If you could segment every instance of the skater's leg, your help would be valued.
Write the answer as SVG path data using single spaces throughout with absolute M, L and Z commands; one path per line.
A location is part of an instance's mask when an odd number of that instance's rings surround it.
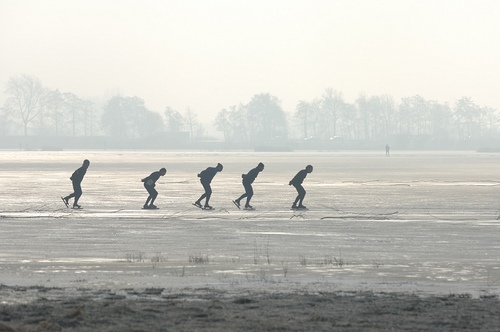
M 200 208 L 202 207 L 201 205 L 201 201 L 204 197 L 204 194 L 200 196 L 198 200 L 197 200 L 192 204 Z
M 63 199 L 66 205 L 68 205 L 69 199 L 72 197 L 71 194 L 70 195 L 63 197 Z
M 73 206 L 78 206 L 78 202 L 81 196 L 82 196 L 82 192 L 81 191 L 79 192 L 75 195 L 75 197 L 74 201 Z
M 246 196 L 246 207 L 250 207 L 250 201 L 253 196 L 253 189 L 251 185 L 252 184 L 245 184 Z
M 203 195 L 206 200 L 205 201 L 205 205 L 206 207 L 209 206 L 209 202 L 211 197 L 212 191 L 210 184 L 211 183 L 202 183 L 205 191 L 204 195 Z M 198 201 L 201 201 L 202 197 L 201 199 Z
M 305 194 L 305 191 L 301 184 L 297 184 L 299 185 L 294 185 L 295 188 L 298 194 L 292 206 L 292 208 L 293 208 L 297 207 L 299 202 L 301 204 Z
M 80 198 L 82 195 L 82 191 L 80 183 L 73 182 L 74 193 L 71 195 L 69 195 L 74 197 L 74 201 L 73 206 L 78 206 L 78 202 Z
M 73 189 L 74 187 L 73 193 L 72 193 L 65 197 L 63 198 L 67 201 L 69 201 L 69 199 L 74 198 L 76 195 L 75 184 L 73 184 Z
M 198 198 L 199 199 L 195 201 L 194 205 L 199 206 L 197 207 L 201 207 L 201 200 L 202 200 L 206 197 L 206 193 L 204 193 Z M 200 182 L 205 189 L 205 184 L 200 180 Z
M 247 194 L 245 193 L 243 194 L 239 197 L 239 198 L 235 200 L 235 202 L 240 203 L 240 201 L 246 197 L 247 197 Z
M 155 201 L 158 195 L 158 192 L 153 188 L 152 187 L 152 192 L 150 196 L 151 198 L 150 205 L 154 205 L 154 201 Z
M 205 192 L 204 195 L 203 193 L 195 203 L 195 204 L 199 204 L 201 203 L 201 199 L 202 200 L 206 197 Z
M 305 197 L 306 193 L 305 189 L 301 186 L 300 187 L 299 196 L 298 207 L 303 207 L 303 204 L 302 204 Z
M 245 198 L 245 196 L 246 198 L 248 194 L 247 192 L 247 188 L 244 180 L 243 179 L 242 183 L 245 189 L 245 193 L 242 194 L 239 198 L 234 201 L 237 202 L 238 206 L 239 206 L 241 200 Z
M 144 205 L 144 209 L 145 208 L 148 206 L 151 199 L 151 196 L 150 191 L 148 187 L 150 187 L 145 183 L 144 182 L 144 187 L 147 191 L 148 192 L 148 196 Z
M 149 205 L 150 203 L 153 204 L 154 200 L 156 197 L 158 193 L 157 192 L 153 187 L 146 184 L 144 184 L 145 189 L 146 189 L 149 194 L 149 195 L 145 203 L 144 207 L 150 206 Z

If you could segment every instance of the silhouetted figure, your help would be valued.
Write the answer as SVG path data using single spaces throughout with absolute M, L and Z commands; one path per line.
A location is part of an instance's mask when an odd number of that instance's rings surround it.
M 157 209 L 157 206 L 154 205 L 154 202 L 157 197 L 158 193 L 155 188 L 155 184 L 156 182 L 160 177 L 165 175 L 167 171 L 164 167 L 159 170 L 152 173 L 147 177 L 142 179 L 141 181 L 144 182 L 144 186 L 147 191 L 149 195 L 143 207 L 145 209 Z
M 81 183 L 83 179 L 90 164 L 89 160 L 85 159 L 81 167 L 74 171 L 70 179 L 72 182 L 74 192 L 66 197 L 61 197 L 66 206 L 69 207 L 69 199 L 74 198 L 73 208 L 81 208 L 78 202 L 82 194 Z
M 209 204 L 210 197 L 211 199 L 212 190 L 210 185 L 212 180 L 217 173 L 222 171 L 224 165 L 218 163 L 216 167 L 209 167 L 197 175 L 200 179 L 200 181 L 205 191 L 200 197 L 193 205 L 198 206 L 196 207 L 202 208 L 201 204 L 201 200 L 206 199 L 203 209 L 213 209 Z
M 295 176 L 289 183 L 289 185 L 293 185 L 297 191 L 298 195 L 295 200 L 292 206 L 292 209 L 306 209 L 306 206 L 302 205 L 306 192 L 302 185 L 302 184 L 308 173 L 311 173 L 313 170 L 313 166 L 307 164 L 306 168 L 298 172 Z
M 246 174 L 242 174 L 242 183 L 246 192 L 237 199 L 232 202 L 240 209 L 240 201 L 246 197 L 246 201 L 245 208 L 248 209 L 252 209 L 254 208 L 250 205 L 250 201 L 253 195 L 253 191 L 252 184 L 260 172 L 264 170 L 264 163 L 259 163 L 257 167 L 252 169 Z
M 389 157 L 390 155 L 390 151 L 389 153 L 390 149 L 390 146 L 387 144 L 386 143 L 385 149 L 386 153 L 386 157 Z

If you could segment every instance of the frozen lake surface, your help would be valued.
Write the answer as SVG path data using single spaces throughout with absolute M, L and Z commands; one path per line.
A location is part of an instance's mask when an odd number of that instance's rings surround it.
M 500 293 L 499 167 L 500 155 L 469 152 L 411 152 L 395 153 L 389 158 L 378 152 L 318 152 L 262 153 L 251 152 L 107 151 L 45 152 L 1 151 L 0 159 L 0 283 L 10 285 L 122 289 L 127 288 L 242 287 L 295 289 L 305 287 L 335 290 L 407 291 L 419 294 L 469 293 L 475 295 Z M 67 209 L 59 199 L 72 191 L 69 177 L 85 158 L 92 162 L 83 183 L 82 210 Z M 213 179 L 212 211 L 203 211 L 190 205 L 203 193 L 196 173 L 220 162 L 225 169 Z M 241 176 L 260 162 L 267 166 L 254 183 L 253 211 L 239 210 L 230 202 L 242 193 Z M 290 206 L 297 193 L 287 182 L 309 163 L 315 167 L 305 180 L 307 211 L 291 211 Z M 141 210 L 147 194 L 140 179 L 165 166 L 169 172 L 157 182 L 159 210 Z

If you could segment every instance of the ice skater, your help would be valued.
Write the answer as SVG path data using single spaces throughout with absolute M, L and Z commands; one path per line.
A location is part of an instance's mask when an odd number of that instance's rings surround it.
M 252 209 L 254 208 L 250 205 L 250 201 L 253 196 L 253 191 L 252 184 L 260 172 L 264 170 L 264 165 L 261 161 L 256 168 L 251 169 L 247 174 L 242 174 L 242 183 L 246 192 L 237 199 L 232 202 L 240 209 L 240 201 L 246 197 L 245 209 Z
M 308 173 L 311 173 L 313 170 L 313 166 L 309 165 L 307 165 L 305 169 L 299 171 L 295 176 L 289 183 L 289 185 L 293 185 L 297 191 L 298 195 L 295 200 L 291 208 L 294 209 L 308 209 L 303 205 L 303 201 L 306 194 L 306 192 L 302 185 L 302 184 Z
M 207 209 L 214 209 L 209 205 L 210 197 L 211 199 L 212 190 L 210 185 L 212 180 L 217 173 L 222 171 L 224 165 L 218 163 L 216 167 L 209 167 L 201 172 L 197 175 L 200 179 L 200 181 L 205 191 L 203 195 L 201 195 L 199 199 L 192 204 L 200 208 Z M 200 201 L 206 198 L 205 203 L 203 208 Z
M 158 193 L 155 188 L 155 184 L 156 182 L 160 177 L 165 175 L 167 171 L 164 167 L 159 170 L 152 173 L 147 177 L 142 179 L 141 181 L 144 182 L 144 186 L 147 191 L 149 195 L 143 207 L 145 209 L 157 209 L 157 206 L 153 204 L 158 195 Z
M 386 153 L 386 157 L 389 157 L 390 155 L 390 146 L 387 144 L 386 143 L 385 149 Z
M 73 207 L 75 209 L 80 209 L 81 207 L 78 202 L 82 194 L 81 183 L 83 179 L 90 164 L 89 160 L 85 159 L 81 167 L 74 171 L 70 179 L 72 182 L 74 192 L 66 197 L 61 197 L 65 205 L 69 208 L 69 199 L 74 198 Z

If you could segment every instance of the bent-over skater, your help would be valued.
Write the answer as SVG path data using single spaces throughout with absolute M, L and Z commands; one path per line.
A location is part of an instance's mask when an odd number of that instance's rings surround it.
M 246 192 L 237 199 L 232 202 L 240 209 L 240 201 L 246 197 L 245 209 L 252 209 L 254 208 L 250 205 L 250 201 L 253 195 L 253 191 L 252 184 L 260 172 L 264 170 L 264 165 L 261 161 L 256 168 L 251 169 L 247 174 L 242 174 L 242 183 Z
M 303 201 L 306 194 L 306 192 L 302 185 L 303 182 L 308 173 L 311 173 L 313 170 L 313 166 L 307 164 L 306 168 L 298 172 L 295 176 L 289 183 L 289 185 L 293 185 L 297 191 L 298 195 L 295 200 L 292 206 L 292 209 L 306 209 L 306 206 L 303 205 Z
M 78 202 L 82 194 L 81 183 L 83 179 L 90 164 L 89 160 L 85 159 L 81 167 L 75 170 L 70 178 L 71 179 L 74 192 L 66 197 L 61 197 L 66 206 L 69 207 L 69 199 L 74 198 L 73 208 L 81 208 Z
M 147 177 L 141 180 L 144 184 L 145 189 L 146 189 L 149 194 L 149 195 L 143 207 L 145 209 L 157 209 L 157 207 L 158 206 L 154 205 L 154 202 L 157 197 L 158 193 L 155 188 L 155 184 L 159 177 L 165 175 L 167 171 L 164 167 L 159 170 L 152 173 Z
M 218 163 L 216 167 L 209 167 L 201 172 L 197 175 L 200 179 L 200 181 L 205 191 L 196 202 L 192 204 L 202 209 L 201 200 L 206 199 L 203 209 L 211 209 L 213 208 L 209 205 L 209 201 L 211 197 L 212 192 L 210 184 L 212 180 L 217 173 L 222 171 L 224 165 Z

